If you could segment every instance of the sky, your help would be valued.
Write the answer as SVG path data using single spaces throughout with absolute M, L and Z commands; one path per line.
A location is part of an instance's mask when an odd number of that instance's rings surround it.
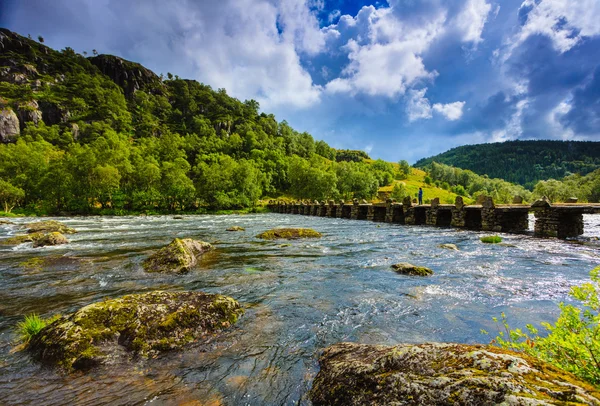
M 523 139 L 587 140 L 600 141 L 600 0 L 379 0 L 89 0 L 1 0 L 0 5 L 0 25 L 23 35 L 43 36 L 46 44 L 58 50 L 69 46 L 79 52 L 95 50 L 141 63 L 158 74 L 170 73 L 221 88 L 240 100 L 256 99 L 263 112 L 272 113 L 300 132 L 306 131 L 334 147 L 364 150 L 373 157 L 392 161 L 407 160 L 411 163 L 460 145 Z

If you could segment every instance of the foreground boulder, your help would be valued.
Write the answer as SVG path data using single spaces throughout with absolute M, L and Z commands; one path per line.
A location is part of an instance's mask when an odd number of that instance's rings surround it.
M 36 359 L 49 364 L 59 366 L 67 370 L 88 368 L 103 363 L 109 362 L 124 356 L 152 356 L 164 351 L 178 349 L 196 340 L 203 340 L 235 323 L 243 311 L 238 303 L 230 297 L 194 292 L 170 292 L 157 291 L 148 293 L 129 295 L 119 298 L 91 304 L 70 315 L 62 317 L 44 328 L 30 340 L 28 348 Z
M 33 248 L 48 246 L 53 246 L 57 245 L 66 244 L 69 242 L 65 236 L 59 232 L 54 232 L 45 234 L 38 238 L 33 241 Z
M 198 257 L 208 251 L 213 249 L 212 245 L 208 243 L 191 239 L 182 239 L 176 238 L 168 245 L 162 248 L 143 262 L 144 269 L 148 272 L 185 273 L 198 263 Z
M 31 242 L 35 242 L 45 235 L 42 233 L 34 233 L 32 234 L 22 235 L 18 235 L 0 240 L 0 245 L 18 245 L 24 243 Z
M 257 238 L 269 240 L 278 239 L 288 239 L 311 238 L 319 238 L 323 236 L 317 231 L 311 229 L 301 228 L 278 228 L 269 230 L 257 235 Z
M 572 375 L 541 361 L 522 354 L 482 345 L 445 344 L 433 343 L 417 345 L 379 346 L 348 343 L 340 343 L 327 348 L 320 358 L 321 369 L 314 381 L 310 396 L 314 405 L 474 405 L 600 405 L 600 391 Z
M 398 273 L 406 275 L 415 276 L 428 276 L 433 274 L 433 271 L 431 269 L 424 267 L 416 266 L 409 263 L 400 263 L 392 265 L 392 268 Z
M 75 229 L 69 227 L 62 223 L 58 221 L 52 220 L 46 220 L 37 222 L 29 223 L 25 225 L 29 234 L 36 233 L 49 233 L 58 232 L 62 234 L 73 234 L 77 232 Z

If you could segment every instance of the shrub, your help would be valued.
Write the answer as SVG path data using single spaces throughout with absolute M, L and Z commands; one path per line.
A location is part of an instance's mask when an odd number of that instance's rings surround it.
M 499 243 L 502 241 L 502 238 L 496 235 L 494 236 L 489 236 L 481 237 L 480 240 L 481 242 L 486 243 L 494 244 Z
M 600 285 L 600 266 L 590 271 L 591 283 L 572 287 L 569 295 L 583 305 L 581 308 L 563 303 L 559 304 L 561 312 L 555 324 L 541 323 L 548 334 L 544 337 L 540 336 L 537 329 L 531 325 L 526 325 L 527 333 L 519 329 L 511 330 L 504 313 L 501 314 L 501 320 L 493 319 L 504 331 L 499 330 L 499 334 L 491 343 L 503 348 L 523 352 L 545 361 L 595 385 L 600 386 L 600 330 Z

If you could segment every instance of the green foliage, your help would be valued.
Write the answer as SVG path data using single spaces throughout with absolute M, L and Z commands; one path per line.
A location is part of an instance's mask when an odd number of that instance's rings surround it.
M 391 198 L 397 200 L 395 201 L 401 202 L 404 198 L 405 197 L 409 195 L 409 194 L 404 183 L 400 182 L 395 184 L 391 194 Z
M 551 201 L 556 202 L 566 201 L 569 197 L 576 197 L 579 201 L 586 202 L 600 202 L 600 169 L 583 176 L 575 174 L 565 177 L 562 181 L 551 179 L 544 181 L 540 181 L 534 186 L 533 195 L 536 199 L 544 196 L 548 197 Z
M 484 194 L 492 197 L 496 203 L 512 203 L 514 196 L 522 196 L 525 201 L 532 201 L 532 194 L 522 186 L 513 184 L 500 179 L 491 179 L 486 176 L 480 176 L 469 170 L 465 170 L 442 164 L 432 162 L 429 167 L 429 175 L 433 181 L 445 190 L 451 190 L 455 193 L 464 196 L 470 195 L 474 197 Z
M 45 327 L 53 322 L 61 316 L 55 316 L 49 319 L 41 319 L 37 314 L 26 315 L 23 321 L 19 322 L 17 325 L 17 332 L 21 340 L 24 344 L 28 344 L 31 339 L 37 334 Z
M 501 178 L 509 182 L 520 184 L 531 190 L 539 180 L 554 179 L 559 179 L 571 174 L 585 175 L 600 168 L 600 143 L 596 142 L 566 141 L 507 141 L 509 142 L 486 144 L 461 146 L 436 156 L 419 160 L 414 166 L 422 168 L 429 166 L 433 161 L 472 171 L 481 175 L 487 175 L 491 178 Z
M 358 150 L 337 150 L 336 157 L 337 162 L 347 161 L 348 162 L 361 162 L 366 159 L 371 159 L 366 152 Z
M 25 192 L 20 188 L 14 186 L 4 180 L 0 179 L 0 203 L 2 203 L 5 212 L 10 213 L 15 206 L 25 197 Z
M 484 243 L 495 244 L 502 242 L 502 238 L 496 235 L 494 236 L 485 236 L 480 238 L 480 241 Z
M 398 171 L 396 175 L 396 179 L 400 180 L 407 179 L 407 178 L 410 174 L 410 167 L 409 163 L 405 160 L 401 160 L 398 164 L 399 166 Z
M 561 312 L 558 319 L 554 324 L 542 323 L 546 336 L 540 335 L 538 329 L 531 325 L 526 325 L 527 331 L 519 329 L 511 330 L 503 312 L 499 322 L 495 317 L 494 322 L 502 326 L 497 337 L 491 342 L 501 347 L 526 353 L 550 363 L 579 377 L 595 385 L 600 386 L 600 322 L 600 267 L 596 267 L 591 273 L 591 282 L 571 288 L 570 296 L 581 304 L 581 307 L 563 303 L 559 304 Z

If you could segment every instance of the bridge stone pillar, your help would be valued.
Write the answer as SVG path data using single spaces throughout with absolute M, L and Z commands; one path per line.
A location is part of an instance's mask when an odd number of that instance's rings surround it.
M 461 196 L 457 196 L 455 200 L 455 205 L 452 209 L 452 215 L 451 226 L 460 228 L 465 227 L 466 223 L 466 210 L 463 208 L 465 207 L 463 199 Z
M 388 198 L 387 200 L 386 198 L 386 209 L 385 222 L 391 223 L 393 220 L 393 214 L 394 204 L 394 200 Z
M 311 205 L 311 210 L 310 215 L 313 216 L 317 216 L 318 214 L 318 210 L 320 206 L 320 204 L 316 199 Z
M 343 209 L 344 205 L 344 201 L 342 200 L 340 200 L 337 205 L 336 208 L 335 217 L 338 218 L 342 218 Z
M 367 210 L 367 214 L 366 219 L 370 221 L 373 221 L 375 216 L 375 206 L 371 204 L 371 205 L 368 206 Z
M 359 204 L 358 199 L 353 199 L 351 213 L 351 219 L 356 220 L 358 220 L 359 212 Z
M 329 217 L 335 217 L 336 211 L 335 203 L 334 200 L 329 200 L 328 203 L 326 210 L 326 216 Z
M 547 198 L 543 198 L 533 203 L 532 208 L 534 211 L 536 219 L 534 229 L 534 235 L 537 237 L 551 237 L 565 239 L 563 238 L 575 237 L 583 234 L 584 229 L 583 222 L 583 209 L 568 207 L 552 206 Z
M 437 225 L 437 221 L 439 206 L 439 198 L 435 197 L 437 198 L 432 199 L 430 207 L 426 210 L 426 218 L 425 223 L 428 225 Z
M 318 209 L 318 216 L 323 217 L 325 217 L 327 213 L 327 203 L 326 201 L 322 201 Z
M 496 214 L 495 205 L 492 198 L 490 196 L 486 196 L 483 200 L 482 205 L 481 216 L 482 230 L 487 231 L 502 231 L 502 228 L 498 221 Z
M 410 196 L 406 196 L 403 200 L 403 204 L 402 202 L 403 207 L 404 217 L 405 224 L 410 225 L 414 225 L 416 221 L 415 210 L 412 204 L 412 202 Z

